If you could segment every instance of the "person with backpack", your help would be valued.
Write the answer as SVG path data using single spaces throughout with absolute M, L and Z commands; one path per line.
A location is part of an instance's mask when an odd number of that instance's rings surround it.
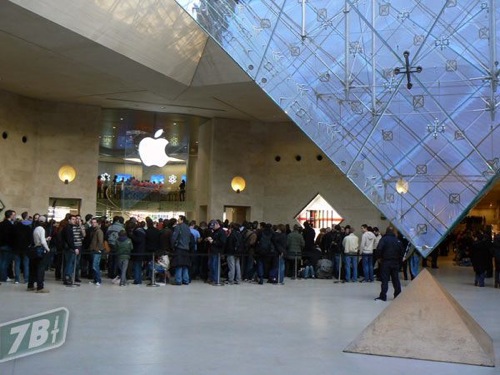
M 295 279 L 298 275 L 298 260 L 301 259 L 303 250 L 305 245 L 304 239 L 301 233 L 300 234 L 301 227 L 298 223 L 293 226 L 293 230 L 287 237 L 287 257 L 288 269 L 293 271 L 292 277 Z
M 133 245 L 131 239 L 127 235 L 125 228 L 119 232 L 119 235 L 115 245 L 117 260 L 118 258 L 118 269 L 120 270 L 119 279 L 119 286 L 126 286 L 127 282 L 127 275 L 128 261 L 129 263 L 131 253 L 133 249 Z
M 256 252 L 258 281 L 259 285 L 261 285 L 264 283 L 264 279 L 265 271 L 271 269 L 272 265 L 272 260 L 275 256 L 275 249 L 272 240 L 273 236 L 272 225 L 268 223 L 264 225 L 263 229 L 258 233 Z
M 21 263 L 23 267 L 23 273 L 24 283 L 28 283 L 29 271 L 29 256 L 28 252 L 30 246 L 33 242 L 33 230 L 32 221 L 28 219 L 28 212 L 23 212 L 21 216 L 22 220 L 15 223 L 14 228 L 14 237 L 15 237 L 13 250 L 15 269 L 15 283 L 20 283 Z
M 241 232 L 244 244 L 244 251 L 241 259 L 242 277 L 244 281 L 252 280 L 255 274 L 255 248 L 257 241 L 257 234 L 255 231 L 251 222 L 245 222 L 240 230 Z
M 272 267 L 271 278 L 271 283 L 275 283 L 284 284 L 285 270 L 285 258 L 287 254 L 287 241 L 286 228 L 284 224 L 278 224 L 276 230 L 273 235 L 273 239 L 272 239 L 274 247 L 276 250 L 273 262 L 276 261 L 276 266 L 274 270 Z M 277 281 L 274 276 L 276 273 Z
M 175 267 L 175 285 L 189 285 L 190 281 L 189 276 L 189 268 L 191 265 L 190 250 L 194 245 L 194 238 L 190 230 L 185 216 L 180 215 L 177 224 L 174 228 L 171 240 L 171 245 L 174 250 L 174 254 L 172 262 L 172 266 Z
M 117 281 L 119 277 L 117 272 L 118 268 L 118 260 L 116 252 L 116 245 L 119 234 L 122 230 L 125 230 L 124 222 L 124 218 L 119 216 L 114 216 L 112 224 L 108 228 L 105 235 L 105 240 L 107 241 L 110 250 L 108 256 L 108 278 L 114 279 L 114 281 Z
M 241 281 L 241 276 L 240 257 L 244 250 L 244 245 L 242 235 L 240 231 L 240 225 L 236 223 L 231 223 L 229 227 L 229 235 L 226 242 L 226 259 L 228 266 L 228 285 L 239 284 Z
M 224 253 L 225 245 L 227 237 L 222 228 L 221 223 L 217 220 L 211 220 L 209 224 L 209 229 L 211 230 L 211 234 L 205 239 L 209 244 L 209 248 L 210 256 L 209 260 L 210 270 L 210 281 L 209 281 L 211 285 L 220 285 L 220 256 Z
M 341 279 L 341 264 L 343 249 L 342 245 L 343 239 L 343 235 L 341 230 L 341 226 L 337 224 L 331 232 L 331 241 L 329 245 L 329 249 L 328 251 L 331 257 L 332 261 L 333 277 L 337 279 Z

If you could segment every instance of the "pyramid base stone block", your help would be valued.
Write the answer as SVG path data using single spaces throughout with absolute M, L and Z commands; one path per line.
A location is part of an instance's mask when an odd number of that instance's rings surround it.
M 346 352 L 437 361 L 495 367 L 495 359 L 493 343 L 491 338 L 428 271 L 424 269 L 414 281 L 343 351 Z

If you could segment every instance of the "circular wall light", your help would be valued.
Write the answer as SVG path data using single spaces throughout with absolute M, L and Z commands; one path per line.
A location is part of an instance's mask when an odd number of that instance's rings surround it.
M 58 172 L 59 179 L 65 183 L 66 184 L 68 184 L 73 181 L 76 177 L 76 171 L 73 166 L 68 165 L 65 165 L 61 166 Z
M 237 176 L 232 179 L 231 184 L 232 189 L 237 193 L 239 193 L 244 190 L 246 186 L 246 182 L 245 181 L 242 177 L 238 176 Z

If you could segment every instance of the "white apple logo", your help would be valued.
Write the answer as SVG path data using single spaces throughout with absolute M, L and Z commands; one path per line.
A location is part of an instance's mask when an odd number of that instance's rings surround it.
M 169 142 L 164 138 L 158 138 L 163 134 L 163 130 L 161 129 L 154 134 L 154 138 L 149 137 L 143 138 L 139 144 L 138 150 L 139 156 L 145 166 L 150 166 L 154 165 L 160 167 L 165 166 L 169 160 L 169 158 L 165 151 L 165 147 Z

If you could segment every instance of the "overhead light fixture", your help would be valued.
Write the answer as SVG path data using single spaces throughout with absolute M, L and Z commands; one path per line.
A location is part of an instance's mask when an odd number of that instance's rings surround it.
M 61 166 L 58 172 L 58 176 L 60 180 L 64 182 L 66 184 L 68 184 L 73 181 L 76 177 L 76 171 L 73 166 L 68 165 L 64 165 L 62 166 Z
M 242 177 L 238 176 L 237 176 L 232 179 L 231 184 L 232 189 L 237 193 L 239 193 L 244 190 L 246 186 L 246 182 L 245 181 Z
M 401 177 L 397 180 L 396 185 L 396 191 L 400 194 L 405 194 L 408 192 L 409 188 L 409 183 Z

